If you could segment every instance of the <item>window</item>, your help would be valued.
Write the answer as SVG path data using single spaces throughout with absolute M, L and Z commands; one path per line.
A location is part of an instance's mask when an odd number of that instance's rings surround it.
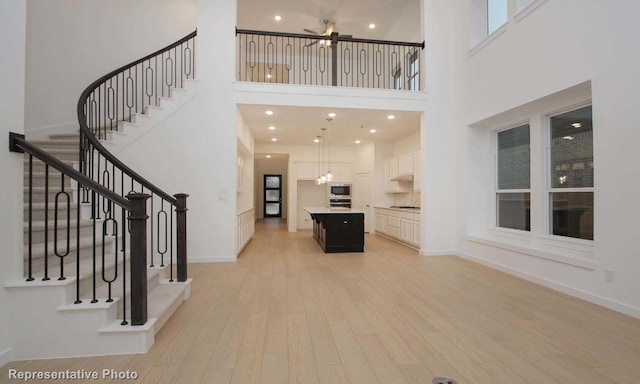
M 407 90 L 419 90 L 419 69 L 420 65 L 419 58 L 419 51 L 417 50 L 412 53 L 413 54 L 408 55 L 408 60 L 407 83 Z
M 496 227 L 530 231 L 530 139 L 530 128 L 528 123 L 517 127 L 502 131 L 497 133 L 497 175 L 496 198 Z
M 394 72 L 393 76 L 394 84 L 394 89 L 398 89 L 396 90 L 402 89 L 402 76 L 401 69 L 399 68 Z
M 549 199 L 550 221 L 550 233 L 554 235 L 593 240 L 594 206 L 594 180 L 592 106 L 588 106 L 550 117 L 550 139 L 549 148 L 550 162 Z
M 507 22 L 508 17 L 507 8 L 507 0 L 487 0 L 487 35 L 490 35 Z

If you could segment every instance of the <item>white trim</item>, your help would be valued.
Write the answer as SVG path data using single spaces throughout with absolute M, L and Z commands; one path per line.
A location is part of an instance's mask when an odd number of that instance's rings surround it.
M 537 257 L 590 270 L 595 270 L 596 263 L 594 261 L 585 259 L 558 254 L 545 250 L 532 248 L 509 243 L 505 241 L 497 240 L 474 236 L 467 236 L 466 240 L 472 242 L 507 250 L 523 254 Z
M 508 28 L 509 23 L 508 21 L 500 27 L 490 35 L 486 37 L 480 42 L 473 47 L 469 52 L 469 57 L 473 57 L 477 53 L 496 39 L 505 32 L 506 32 Z
M 548 0 L 536 0 L 527 6 L 522 10 L 516 13 L 514 17 L 515 22 L 519 22 L 522 20 L 547 1 Z
M 0 368 L 12 361 L 12 356 L 11 349 L 7 349 L 1 352 L 0 353 Z
M 209 263 L 232 262 L 237 262 L 237 258 L 236 254 L 231 256 L 211 256 L 193 257 L 189 257 L 188 259 L 188 263 Z
M 430 257 L 451 256 L 456 256 L 457 252 L 454 250 L 448 250 L 432 251 L 420 250 L 419 254 L 426 257 Z
M 636 318 L 640 319 L 640 309 L 623 303 L 600 296 L 572 287 L 556 282 L 526 273 L 485 259 L 479 258 L 463 252 L 458 252 L 457 256 L 486 266 L 523 279 L 569 295 L 604 307 Z

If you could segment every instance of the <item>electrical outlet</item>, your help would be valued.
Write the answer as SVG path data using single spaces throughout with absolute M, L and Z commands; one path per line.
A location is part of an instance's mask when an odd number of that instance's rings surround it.
M 615 280 L 615 270 L 611 269 L 605 269 L 605 280 L 609 282 L 614 282 Z

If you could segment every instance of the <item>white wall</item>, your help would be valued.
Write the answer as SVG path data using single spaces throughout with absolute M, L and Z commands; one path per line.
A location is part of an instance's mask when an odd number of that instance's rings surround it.
M 640 266 L 637 243 L 637 209 L 633 209 L 640 184 L 640 178 L 632 176 L 640 174 L 640 154 L 636 147 L 640 139 L 637 123 L 640 119 L 640 94 L 636 91 L 640 85 L 640 51 L 634 48 L 640 40 L 640 31 L 635 26 L 635 19 L 640 10 L 640 3 L 634 0 L 620 0 L 614 4 L 597 0 L 536 1 L 541 5 L 530 12 L 511 18 L 503 33 L 469 54 L 471 14 L 465 2 L 428 1 L 427 25 L 431 24 L 428 47 L 437 41 L 444 52 L 431 51 L 431 68 L 436 74 L 428 87 L 430 94 L 429 112 L 441 107 L 453 108 L 456 117 L 441 120 L 437 129 L 441 134 L 439 146 L 457 148 L 456 182 L 453 189 L 461 193 L 452 209 L 457 213 L 457 249 L 464 256 L 640 318 L 640 282 L 637 278 Z M 497 243 L 470 241 L 467 230 L 492 220 L 482 215 L 475 205 L 483 203 L 474 196 L 491 193 L 481 175 L 492 175 L 493 170 L 468 168 L 475 158 L 491 155 L 483 144 L 490 140 L 488 130 L 467 128 L 472 124 L 497 116 L 506 111 L 525 111 L 521 107 L 537 100 L 546 100 L 559 92 L 580 84 L 590 84 L 593 104 L 595 180 L 595 240 L 593 244 L 593 268 L 585 268 L 546 259 L 543 253 L 536 255 L 525 246 L 519 251 L 504 248 Z M 423 131 L 423 144 L 429 145 L 430 122 L 428 116 Z M 604 278 L 604 269 L 615 269 L 615 282 L 607 282 Z M 453 157 L 443 152 L 440 161 L 450 162 Z M 423 191 L 423 202 L 429 203 L 433 198 Z M 446 102 L 440 103 L 439 94 L 444 94 Z M 566 253 L 572 252 L 575 246 L 568 245 Z M 423 166 L 428 162 L 429 150 L 426 154 Z M 448 132 L 455 132 L 453 143 Z M 428 17 L 433 12 L 439 17 Z M 514 113 L 512 120 L 520 118 Z
M 24 92 L 25 70 L 26 18 L 26 4 L 21 1 L 1 1 L 0 6 L 0 48 L 0 76 L 2 87 L 0 87 L 0 149 L 0 176 L 4 182 L 0 191 L 0 202 L 3 218 L 0 222 L 0 243 L 2 247 L 0 254 L 0 280 L 2 284 L 22 277 L 23 221 L 23 154 L 8 152 L 8 140 L 9 132 L 24 133 Z M 3 287 L 0 291 L 0 359 L 0 367 L 11 360 L 9 309 Z
M 425 43 L 428 50 L 425 60 L 425 88 L 428 93 L 427 108 L 421 119 L 421 157 L 422 181 L 421 200 L 421 253 L 427 255 L 453 254 L 456 247 L 455 231 L 456 227 L 455 209 L 458 199 L 455 184 L 456 158 L 457 153 L 453 123 L 455 119 L 455 97 L 453 85 L 456 77 L 455 67 L 449 60 L 454 49 L 454 39 L 458 36 L 455 28 L 460 16 L 455 7 L 457 3 L 465 5 L 469 2 L 445 2 L 437 0 L 424 0 L 424 15 Z
M 31 137 L 54 131 L 77 129 L 76 104 L 81 93 L 90 83 L 105 74 L 168 45 L 195 30 L 197 18 L 197 0 L 116 0 L 106 1 L 64 0 L 28 0 L 28 9 L 26 107 L 26 129 Z

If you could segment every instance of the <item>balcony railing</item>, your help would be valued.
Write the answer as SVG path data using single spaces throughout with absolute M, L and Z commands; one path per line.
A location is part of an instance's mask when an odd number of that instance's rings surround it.
M 237 61 L 238 81 L 286 84 L 317 85 L 347 87 L 413 90 L 420 91 L 420 73 L 424 43 L 419 43 L 358 39 L 333 33 L 327 36 L 268 32 L 236 29 L 238 63 Z

